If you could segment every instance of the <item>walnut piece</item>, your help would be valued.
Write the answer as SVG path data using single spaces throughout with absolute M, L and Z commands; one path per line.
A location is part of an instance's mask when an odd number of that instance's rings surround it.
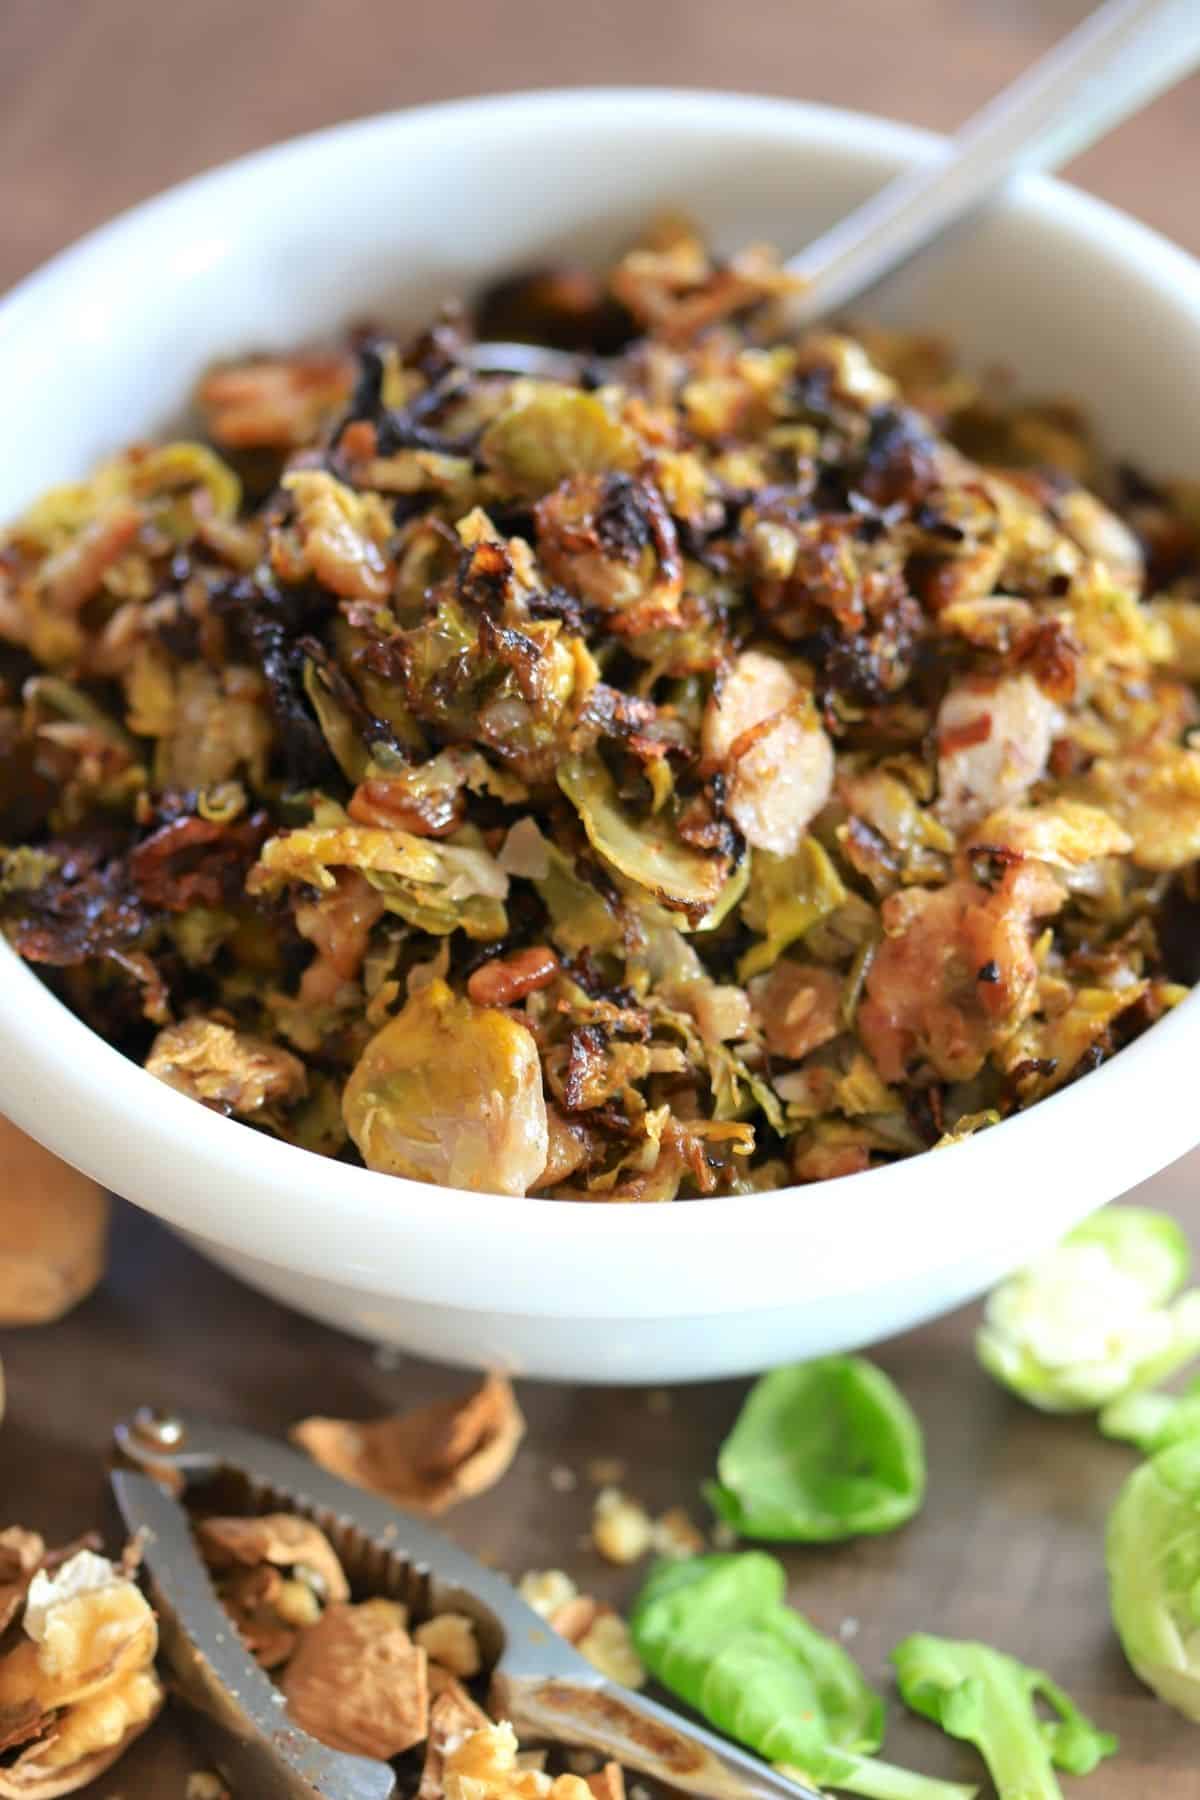
M 19 1753 L 0 1770 L 0 1800 L 50 1800 L 76 1791 L 101 1775 L 151 1722 L 163 1703 L 163 1692 L 153 1668 L 158 1639 L 155 1616 L 132 1578 L 132 1560 L 127 1556 L 119 1566 L 85 1548 L 53 1567 L 38 1536 L 13 1529 L 0 1535 L 2 1546 L 21 1580 L 28 1577 L 23 1636 L 0 1659 L 0 1746 Z
M 444 1765 L 448 1752 L 472 1732 L 489 1729 L 490 1721 L 457 1680 L 447 1677 L 443 1686 L 431 1701 L 424 1763 L 416 1800 L 442 1800 L 444 1793 Z
M 511 1725 L 505 1722 L 485 1725 L 446 1751 L 442 1773 L 443 1800 L 591 1800 L 591 1789 L 580 1777 L 568 1774 L 552 1779 L 543 1772 L 519 1766 L 516 1736 Z
M 197 1525 L 197 1538 L 208 1566 L 216 1571 L 239 1565 L 249 1568 L 261 1563 L 302 1571 L 321 1598 L 331 1602 L 348 1600 L 350 1590 L 342 1566 L 326 1535 L 307 1519 L 288 1514 L 271 1514 L 254 1517 L 209 1517 Z
M 469 1679 L 480 1671 L 482 1663 L 473 1620 L 462 1614 L 447 1612 L 436 1616 L 418 1627 L 413 1633 L 414 1641 L 424 1650 L 430 1659 L 456 1676 Z
M 339 1561 L 326 1536 L 311 1522 L 293 1515 L 276 1514 L 259 1517 L 212 1517 L 197 1524 L 197 1538 L 202 1554 L 216 1578 L 218 1593 L 246 1646 L 265 1670 L 277 1669 L 293 1654 L 299 1632 L 316 1624 L 324 1604 L 349 1599 L 349 1587 Z
M 640 1687 L 647 1679 L 624 1620 L 592 1596 L 579 1593 L 575 1583 L 563 1571 L 527 1571 L 517 1587 L 523 1599 L 603 1673 L 629 1687 Z
M 595 1800 L 625 1800 L 626 1793 L 623 1770 L 618 1763 L 609 1761 L 599 1770 L 585 1775 L 585 1781 Z
M 576 1642 L 576 1649 L 604 1675 L 622 1685 L 635 1689 L 645 1684 L 646 1672 L 636 1651 L 626 1622 L 612 1610 L 601 1609 L 588 1630 Z
M 4 1631 L 24 1602 L 29 1585 L 44 1559 L 46 1547 L 40 1535 L 16 1526 L 0 1531 L 0 1632 Z
M 361 1423 L 318 1417 L 302 1420 L 289 1434 L 318 1464 L 344 1479 L 383 1495 L 403 1507 L 433 1515 L 492 1486 L 507 1471 L 526 1428 L 508 1381 L 492 1374 L 475 1390 L 464 1397 L 444 1400 L 411 1412 Z
M 577 1584 L 562 1570 L 534 1571 L 530 1570 L 523 1575 L 518 1585 L 518 1591 L 527 1604 L 544 1619 L 550 1621 L 556 1613 L 578 1595 Z
M 61 1317 L 93 1290 L 104 1273 L 110 1205 L 108 1194 L 86 1176 L 62 1162 L 7 1121 L 0 1118 L 0 1164 L 6 1173 L 0 1200 L 0 1327 L 49 1323 Z
M 654 1529 L 649 1515 L 641 1505 L 628 1497 L 615 1487 L 605 1487 L 598 1492 L 594 1502 L 591 1535 L 594 1546 L 607 1560 L 620 1565 L 632 1564 L 646 1554 L 652 1546 Z
M 653 1547 L 658 1555 L 679 1558 L 702 1553 L 707 1548 L 704 1536 L 684 1508 L 675 1506 L 663 1513 L 654 1523 Z
M 281 1682 L 292 1720 L 331 1748 L 387 1760 L 421 1743 L 428 1733 L 428 1693 L 426 1652 L 411 1641 L 401 1622 L 403 1611 L 387 1600 L 373 1599 L 356 1606 L 339 1602 L 327 1608 L 318 1623 L 303 1633 Z
M 298 1635 L 296 1626 L 282 1615 L 278 1603 L 286 1581 L 280 1570 L 266 1563 L 252 1568 L 235 1568 L 215 1582 L 218 1596 L 232 1620 L 243 1643 L 263 1669 L 272 1670 L 284 1664 L 294 1651 Z

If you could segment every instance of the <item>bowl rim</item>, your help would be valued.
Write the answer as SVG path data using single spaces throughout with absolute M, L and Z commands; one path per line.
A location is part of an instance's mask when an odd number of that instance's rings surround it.
M 305 1220 L 327 1227 L 332 1212 L 350 1229 L 382 1237 L 438 1212 L 467 1234 L 535 1224 L 539 1239 L 564 1249 L 614 1237 L 613 1208 L 439 1188 L 342 1164 L 268 1137 L 198 1105 L 156 1081 L 80 1021 L 5 944 L 0 991 L 0 1097 L 13 1120 L 62 1156 L 119 1187 L 115 1137 L 134 1132 L 144 1157 L 190 1164 L 191 1184 L 157 1211 L 201 1236 L 213 1223 L 197 1199 L 201 1178 L 216 1192 L 248 1183 L 285 1192 L 299 1213 L 287 1267 L 320 1271 L 320 1255 L 298 1247 Z M 803 1204 L 819 1196 L 828 1215 L 843 1213 L 863 1227 L 916 1180 L 960 1191 L 975 1186 L 999 1197 L 1046 1167 L 1065 1173 L 1061 1152 L 1073 1133 L 1086 1132 L 1088 1161 L 1104 1157 L 1124 1188 L 1154 1173 L 1200 1140 L 1200 1118 L 1189 1126 L 1181 1050 L 1200 1035 L 1200 990 L 1109 1063 L 996 1128 L 958 1145 L 931 1169 L 928 1154 L 820 1184 L 669 1206 L 620 1206 L 628 1248 L 681 1239 L 739 1242 L 748 1205 L 757 1229 L 788 1236 L 788 1222 L 812 1211 Z M 454 128 L 570 109 L 576 126 L 582 110 L 615 127 L 617 109 L 634 109 L 677 128 L 701 129 L 714 119 L 761 141 L 765 128 L 785 129 L 790 144 L 875 153 L 899 166 L 930 158 L 946 140 L 936 134 L 861 112 L 798 101 L 696 88 L 602 86 L 541 89 L 453 100 L 365 117 L 289 138 L 191 177 L 100 225 L 20 281 L 0 303 L 0 346 L 24 328 L 45 298 L 167 221 L 178 223 L 191 209 L 327 154 L 433 125 Z M 1107 249 L 1150 287 L 1165 287 L 1194 318 L 1200 344 L 1200 263 L 1175 244 L 1106 203 L 1048 177 L 1026 177 L 1006 205 Z M 227 1208 L 219 1241 L 245 1245 Z M 1132 1108 L 1142 1148 L 1131 1153 L 1124 1124 Z M 48 1111 L 43 1095 L 57 1086 L 65 1105 Z M 103 1119 L 93 1144 L 82 1124 Z M 962 1258 L 957 1246 L 940 1258 L 942 1265 Z M 360 1284 L 369 1284 L 373 1267 L 363 1264 Z M 689 1310 L 666 1300 L 664 1311 Z

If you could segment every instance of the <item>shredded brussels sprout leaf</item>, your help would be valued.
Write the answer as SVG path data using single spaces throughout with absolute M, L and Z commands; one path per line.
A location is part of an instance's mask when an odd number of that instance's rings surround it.
M 807 838 L 793 856 L 783 857 L 760 851 L 755 860 L 743 908 L 744 921 L 762 938 L 743 955 L 737 971 L 742 982 L 774 967 L 784 951 L 844 902 L 848 894 L 825 850 L 814 837 Z
M 836 1356 L 777 1369 L 756 1383 L 718 1457 L 719 1482 L 708 1485 L 708 1498 L 721 1517 L 746 1536 L 771 1540 L 822 1542 L 890 1531 L 912 1519 L 922 1503 L 925 1486 L 925 1459 L 920 1425 L 904 1398 L 881 1370 L 862 1357 Z
M 904 1703 L 952 1736 L 973 1743 L 984 1757 L 1000 1800 L 1063 1800 L 1054 1768 L 1083 1776 L 1117 1749 L 1117 1739 L 1095 1727 L 1048 1675 L 986 1645 L 915 1634 L 900 1643 L 891 1656 Z M 1040 1717 L 1035 1705 L 1040 1699 L 1057 1715 L 1050 1722 Z
M 657 1564 L 637 1599 L 630 1620 L 635 1645 L 649 1671 L 720 1730 L 813 1783 L 832 1786 L 868 1800 L 969 1800 L 975 1789 L 912 1773 L 875 1759 L 883 1734 L 883 1704 L 844 1649 L 823 1635 L 785 1603 L 786 1578 L 780 1563 L 765 1553 L 711 1554 Z
M 1164 1449 L 1129 1475 L 1109 1518 L 1106 1547 L 1112 1620 L 1130 1665 L 1143 1682 L 1187 1717 L 1200 1723 L 1200 1436 L 1191 1436 Z
M 1179 1294 L 1189 1272 L 1190 1254 L 1185 1236 L 1169 1216 L 1143 1208 L 1113 1205 L 1085 1221 L 1054 1250 L 992 1292 L 976 1343 L 980 1360 L 994 1377 L 1031 1405 L 1048 1412 L 1090 1411 L 1163 1379 L 1200 1352 L 1200 1289 Z

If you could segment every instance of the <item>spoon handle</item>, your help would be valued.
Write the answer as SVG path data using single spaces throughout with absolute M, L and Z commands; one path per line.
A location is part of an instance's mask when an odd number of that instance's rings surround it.
M 899 177 L 789 261 L 788 268 L 809 284 L 787 306 L 788 324 L 800 327 L 839 309 L 984 200 L 1014 174 L 1056 168 L 1200 64 L 1200 0 L 1109 0 L 963 126 L 942 154 Z

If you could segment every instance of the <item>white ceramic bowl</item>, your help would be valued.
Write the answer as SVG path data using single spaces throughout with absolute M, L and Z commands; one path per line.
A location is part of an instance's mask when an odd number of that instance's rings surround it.
M 586 1381 L 680 1380 L 741 1372 L 882 1337 L 967 1299 L 1085 1213 L 1155 1173 L 1200 1141 L 1194 1072 L 1200 1052 L 1200 997 L 1194 997 L 1115 1060 L 1037 1108 L 957 1148 L 816 1187 L 667 1207 L 589 1207 L 449 1192 L 333 1164 L 215 1116 L 160 1085 L 84 1028 L 5 947 L 0 994 L 0 1106 L 37 1139 L 186 1233 L 202 1249 L 261 1289 L 347 1329 L 449 1361 Z M 273 149 L 186 184 L 96 233 L 21 286 L 0 308 L 0 377 L 8 451 L 0 477 L 0 516 L 132 438 L 165 425 L 209 360 L 241 349 L 291 346 L 364 316 L 414 322 L 443 296 L 564 249 L 604 256 L 667 203 L 689 210 L 728 248 L 759 237 L 797 246 L 902 167 L 935 151 L 936 139 L 867 117 L 774 101 L 696 93 L 635 90 L 547 93 L 452 104 L 357 123 Z M 1064 186 L 1040 180 L 894 281 L 871 311 L 951 332 L 970 359 L 1008 362 L 1028 385 L 1084 396 L 1113 445 L 1152 468 L 1200 468 L 1200 266 L 1149 231 Z

